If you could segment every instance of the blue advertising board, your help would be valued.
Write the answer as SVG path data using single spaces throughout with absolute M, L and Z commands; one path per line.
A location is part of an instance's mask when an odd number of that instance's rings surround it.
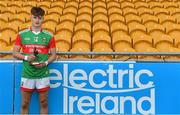
M 14 87 L 13 89 L 14 85 L 14 78 L 13 74 L 14 68 L 15 67 L 13 62 L 5 61 L 1 62 L 0 63 L 0 114 L 4 114 L 13 113 L 13 103 Z
M 138 63 L 131 61 L 126 62 L 116 61 L 62 61 L 53 63 L 49 66 L 50 70 L 51 88 L 49 92 L 49 113 L 54 114 L 61 114 L 65 113 L 70 114 L 72 113 L 77 114 L 87 114 L 104 113 L 113 114 L 111 113 L 120 114 L 180 114 L 180 91 L 179 93 L 180 87 L 180 63 Z M 14 113 L 16 114 L 20 113 L 20 101 L 21 103 L 20 82 L 21 70 L 22 66 L 20 62 L 15 64 L 15 80 L 14 109 Z M 39 109 L 38 94 L 35 92 L 33 95 L 30 106 L 30 113 L 39 113 Z

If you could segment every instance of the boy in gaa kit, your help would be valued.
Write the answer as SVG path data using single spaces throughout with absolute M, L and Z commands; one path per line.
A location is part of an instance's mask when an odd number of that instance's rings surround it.
M 39 7 L 33 7 L 31 10 L 31 14 L 32 27 L 18 33 L 13 51 L 14 58 L 15 57 L 23 60 L 23 65 L 21 83 L 21 91 L 22 97 L 21 110 L 21 114 L 28 114 L 28 110 L 31 97 L 33 91 L 35 90 L 39 93 L 40 107 L 41 111 L 40 109 L 41 114 L 47 114 L 48 112 L 48 103 L 47 105 L 48 97 L 48 90 L 50 87 L 50 81 L 48 75 L 49 75 L 48 64 L 53 62 L 56 58 L 56 51 L 55 40 L 53 36 L 53 35 L 46 31 L 41 28 L 43 20 L 44 20 L 44 10 Z M 22 48 L 22 50 L 23 54 L 19 53 L 21 48 Z M 48 55 L 49 51 L 51 53 L 50 58 Z

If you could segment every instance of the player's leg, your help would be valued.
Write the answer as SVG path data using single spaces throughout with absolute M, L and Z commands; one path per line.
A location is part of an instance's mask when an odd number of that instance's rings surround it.
M 28 111 L 31 98 L 33 91 L 35 87 L 35 81 L 32 79 L 25 78 L 21 78 L 21 97 L 22 95 L 21 100 L 21 114 L 28 114 Z
M 50 84 L 49 77 L 45 77 L 47 78 L 37 79 L 36 83 L 36 87 L 39 94 L 40 106 L 40 113 L 43 114 L 48 114 L 48 91 L 50 87 Z
M 41 108 L 40 111 L 41 114 L 48 114 L 48 91 L 42 91 L 44 92 L 39 92 L 40 108 Z
M 22 89 L 21 93 L 22 97 L 21 100 L 22 98 L 21 103 L 21 114 L 28 114 L 28 111 L 31 98 L 32 94 L 32 92 L 23 91 Z

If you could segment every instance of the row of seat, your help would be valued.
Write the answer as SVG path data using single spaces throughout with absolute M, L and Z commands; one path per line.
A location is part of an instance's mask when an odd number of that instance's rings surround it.
M 93 10 L 100 7 L 101 8 L 107 9 L 108 10 L 112 8 L 118 8 L 124 11 L 125 12 L 131 11 L 132 12 L 136 12 L 134 13 L 138 12 L 135 10 L 141 10 L 143 8 L 147 10 L 149 10 L 149 12 L 156 12 L 154 13 L 164 12 L 166 13 L 168 9 L 178 9 L 179 7 L 180 6 L 176 7 L 171 6 L 167 7 L 146 7 L 145 5 L 134 7 L 128 6 L 121 8 L 119 4 L 120 3 L 115 2 L 109 5 L 104 3 L 104 5 L 99 4 L 95 5 L 91 5 L 93 4 L 90 2 L 84 2 L 83 4 L 81 3 L 77 3 L 77 5 L 65 5 L 69 3 L 65 3 L 60 5 L 56 4 L 49 8 L 50 7 L 39 6 L 42 7 L 46 12 L 47 13 L 51 13 L 53 11 L 57 11 L 59 12 L 63 10 L 61 9 L 67 9 L 71 8 L 72 9 L 74 8 L 75 10 L 80 9 L 83 7 L 87 7 L 91 9 L 93 8 Z M 24 12 L 31 13 L 29 12 L 32 6 L 38 6 L 36 5 L 31 4 L 29 5 L 20 7 L 14 6 L 4 6 L 0 4 L 1 5 L 0 12 L 1 13 L 8 12 L 15 13 L 19 13 Z M 150 11 L 151 10 L 153 11 Z
M 56 39 L 57 49 L 58 52 L 76 51 L 85 52 L 156 52 L 180 52 L 180 34 L 179 1 L 173 0 L 169 1 L 165 0 L 106 0 L 86 0 L 88 1 L 80 0 L 66 0 L 57 1 L 53 0 L 37 2 L 38 1 L 29 0 L 27 1 L 15 1 L 17 2 L 0 1 L 0 5 L 7 9 L 0 9 L 0 21 L 1 25 L 0 30 L 1 34 L 0 35 L 0 51 L 11 51 L 14 41 L 15 43 L 16 34 L 20 31 L 32 25 L 31 24 L 29 15 L 29 11 L 32 6 L 39 6 L 43 7 L 46 11 L 45 21 L 44 22 L 43 27 L 54 34 Z M 132 56 L 118 55 L 114 56 L 110 55 L 69 55 L 71 56 L 64 55 L 59 58 L 65 58 L 108 59 L 127 59 L 132 58 L 137 59 L 155 59 L 170 58 L 173 56 Z M 5 56 L 6 58 L 9 56 Z

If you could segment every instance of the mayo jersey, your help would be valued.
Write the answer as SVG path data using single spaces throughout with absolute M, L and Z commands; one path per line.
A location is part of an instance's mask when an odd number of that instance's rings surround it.
M 53 36 L 48 32 L 44 30 L 42 30 L 38 33 L 34 33 L 31 28 L 30 28 L 20 32 L 19 33 L 17 36 L 15 44 L 16 45 L 20 46 L 22 49 L 23 55 L 28 56 L 33 54 L 35 48 L 38 52 L 37 58 L 36 58 L 38 62 L 44 62 L 48 60 L 48 53 L 50 48 L 55 48 L 55 40 Z M 37 68 L 34 66 L 30 64 L 30 62 L 23 60 L 23 66 L 22 73 L 22 77 L 27 78 L 34 79 L 47 77 L 49 75 L 49 71 L 47 66 L 41 68 Z

